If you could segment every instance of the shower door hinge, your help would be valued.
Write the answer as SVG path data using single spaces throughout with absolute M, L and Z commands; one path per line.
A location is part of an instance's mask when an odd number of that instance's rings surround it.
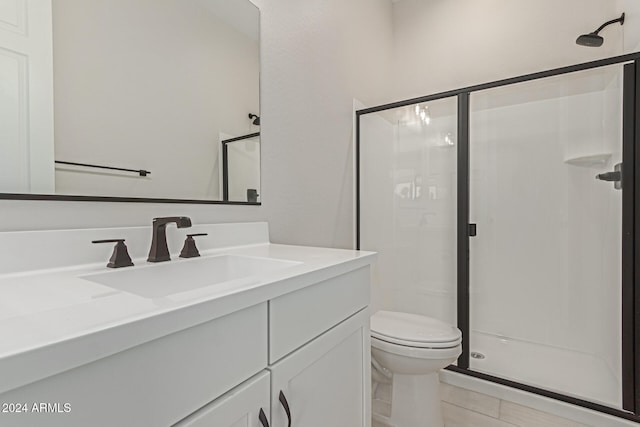
M 471 237 L 475 237 L 477 234 L 477 226 L 475 223 L 472 223 L 468 224 L 468 235 Z

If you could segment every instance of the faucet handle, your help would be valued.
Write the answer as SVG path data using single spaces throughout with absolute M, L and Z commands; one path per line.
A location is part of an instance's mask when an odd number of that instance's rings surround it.
M 130 266 L 134 265 L 129 255 L 127 248 L 125 244 L 125 239 L 108 239 L 104 240 L 95 240 L 91 242 L 95 244 L 104 243 L 116 243 L 111 257 L 106 267 L 113 268 L 117 268 Z
M 184 258 L 199 257 L 200 255 L 195 243 L 194 237 L 201 236 L 205 236 L 209 233 L 197 233 L 193 234 L 187 234 L 185 242 L 179 257 Z

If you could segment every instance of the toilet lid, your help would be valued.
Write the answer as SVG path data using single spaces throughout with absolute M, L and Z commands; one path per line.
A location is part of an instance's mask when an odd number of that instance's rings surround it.
M 453 326 L 445 322 L 429 317 L 414 314 L 384 311 L 380 311 L 371 316 L 371 335 L 376 338 L 389 342 L 407 346 L 426 348 L 442 348 L 455 347 L 460 343 L 462 334 L 460 330 Z

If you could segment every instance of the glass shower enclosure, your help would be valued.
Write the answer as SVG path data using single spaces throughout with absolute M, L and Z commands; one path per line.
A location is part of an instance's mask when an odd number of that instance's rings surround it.
M 357 247 L 380 252 L 374 275 L 373 308 L 419 313 L 455 324 L 463 331 L 463 355 L 449 369 L 637 421 L 639 399 L 636 363 L 639 327 L 636 254 L 639 231 L 636 227 L 636 159 L 640 54 L 631 54 L 357 111 Z

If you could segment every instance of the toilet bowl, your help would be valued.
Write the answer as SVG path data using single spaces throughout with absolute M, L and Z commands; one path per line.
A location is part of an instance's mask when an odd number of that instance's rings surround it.
M 438 371 L 454 362 L 462 351 L 461 343 L 462 335 L 460 330 L 451 325 L 436 319 L 414 314 L 386 311 L 380 311 L 371 316 L 371 343 L 374 366 L 378 365 L 392 374 L 391 416 L 384 423 L 397 427 L 444 427 L 440 400 Z M 373 416 L 380 422 L 382 417 L 377 414 Z

